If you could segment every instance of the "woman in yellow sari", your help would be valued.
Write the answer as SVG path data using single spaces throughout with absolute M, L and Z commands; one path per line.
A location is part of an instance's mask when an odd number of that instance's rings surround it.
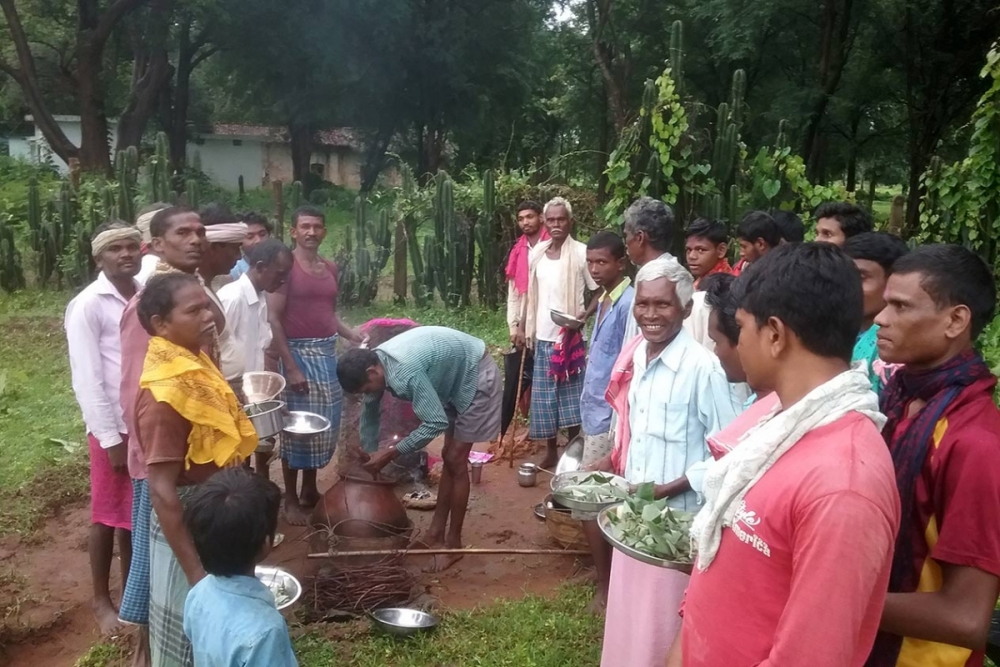
M 137 317 L 145 330 L 152 336 L 143 367 L 135 408 L 137 433 L 149 471 L 148 482 L 153 510 L 150 527 L 150 642 L 153 667 L 192 667 L 192 650 L 183 630 L 183 607 L 188 590 L 205 575 L 191 537 L 182 520 L 184 502 L 191 489 L 225 466 L 237 465 L 255 449 L 258 437 L 227 382 L 203 350 L 212 340 L 215 325 L 209 299 L 194 275 L 171 272 L 150 278 L 139 300 Z

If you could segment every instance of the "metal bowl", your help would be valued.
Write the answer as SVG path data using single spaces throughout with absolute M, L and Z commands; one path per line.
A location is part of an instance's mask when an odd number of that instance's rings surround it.
M 256 566 L 255 575 L 271 592 L 275 597 L 276 609 L 281 610 L 293 605 L 301 596 L 303 591 L 301 583 L 289 572 L 281 568 L 270 566 Z M 279 603 L 281 597 L 287 598 Z
M 559 459 L 554 473 L 557 475 L 567 472 L 571 472 L 579 470 L 581 466 L 584 452 L 584 439 L 581 434 L 569 441 L 562 456 Z
M 285 378 L 277 373 L 264 371 L 244 373 L 242 380 L 244 393 L 249 403 L 258 403 L 274 399 L 283 391 L 286 385 Z
M 397 636 L 405 637 L 414 635 L 418 633 L 431 631 L 436 627 L 438 622 L 437 618 L 426 612 L 417 609 L 407 608 L 386 608 L 373 611 L 370 615 L 375 626 L 384 632 Z
M 555 309 L 551 309 L 550 314 L 552 321 L 556 324 L 562 327 L 567 327 L 574 328 L 582 326 L 584 322 L 568 314 Z
M 276 400 L 271 400 L 258 403 L 253 403 L 245 407 L 244 409 L 256 431 L 259 439 L 265 439 L 274 436 L 284 428 L 285 422 L 283 415 L 286 403 Z
M 330 421 L 324 417 L 315 413 L 303 411 L 292 411 L 285 414 L 283 431 L 289 434 L 301 436 L 305 436 L 314 435 L 328 430 L 331 426 Z
M 575 500 L 562 494 L 560 490 L 564 487 L 578 484 L 592 475 L 599 474 L 609 478 L 612 484 L 625 490 L 629 488 L 628 482 L 622 477 L 608 473 L 596 473 L 592 471 L 572 471 L 555 475 L 550 484 L 553 500 L 564 507 L 584 512 L 598 512 L 606 507 L 620 503 L 622 499 L 615 499 L 601 503 Z
M 689 574 L 693 571 L 693 563 L 666 560 L 645 553 L 623 543 L 616 539 L 611 532 L 609 514 L 613 512 L 617 512 L 622 502 L 605 508 L 598 513 L 597 523 L 605 540 L 615 549 L 641 562 L 658 567 L 677 570 Z

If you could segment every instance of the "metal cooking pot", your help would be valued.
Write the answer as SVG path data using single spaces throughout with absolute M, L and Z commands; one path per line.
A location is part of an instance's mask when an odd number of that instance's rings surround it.
M 284 401 L 270 400 L 245 406 L 245 411 L 256 431 L 259 439 L 270 438 L 283 430 L 285 405 Z

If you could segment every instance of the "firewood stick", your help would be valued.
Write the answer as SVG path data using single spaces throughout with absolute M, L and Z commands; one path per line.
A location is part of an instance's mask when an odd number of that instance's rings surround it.
M 308 554 L 308 558 L 366 557 L 379 556 L 429 555 L 448 554 L 480 554 L 541 555 L 568 555 L 577 556 L 590 554 L 590 550 L 536 549 L 473 548 L 442 548 L 438 549 L 397 549 L 375 550 L 340 551 Z
M 510 453 L 509 464 L 509 468 L 512 469 L 514 460 L 514 450 L 516 446 L 515 434 L 517 425 L 516 422 L 522 397 L 521 394 L 522 390 L 523 374 L 526 358 L 527 345 L 525 344 L 522 348 L 517 388 L 515 399 L 514 414 L 511 425 L 511 437 L 509 440 Z

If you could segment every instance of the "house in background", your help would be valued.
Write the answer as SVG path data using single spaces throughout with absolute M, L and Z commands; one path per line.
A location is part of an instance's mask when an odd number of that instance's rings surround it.
M 188 161 L 193 161 L 197 155 L 202 170 L 223 188 L 236 189 L 241 175 L 247 189 L 263 186 L 275 180 L 291 182 L 293 173 L 290 142 L 287 130 L 281 127 L 237 124 L 215 124 L 211 133 L 199 133 L 189 140 L 187 148 Z M 325 181 L 354 190 L 360 189 L 363 146 L 355 131 L 348 127 L 317 132 L 310 168 Z M 33 136 L 9 138 L 9 152 L 12 157 L 20 157 L 33 162 L 50 162 L 62 173 L 68 173 L 68 165 L 51 151 L 40 130 L 36 127 Z M 70 141 L 79 146 L 81 138 L 80 116 L 54 116 Z M 117 127 L 117 119 L 109 119 L 109 146 L 113 145 Z M 25 121 L 32 122 L 32 116 L 27 116 Z

